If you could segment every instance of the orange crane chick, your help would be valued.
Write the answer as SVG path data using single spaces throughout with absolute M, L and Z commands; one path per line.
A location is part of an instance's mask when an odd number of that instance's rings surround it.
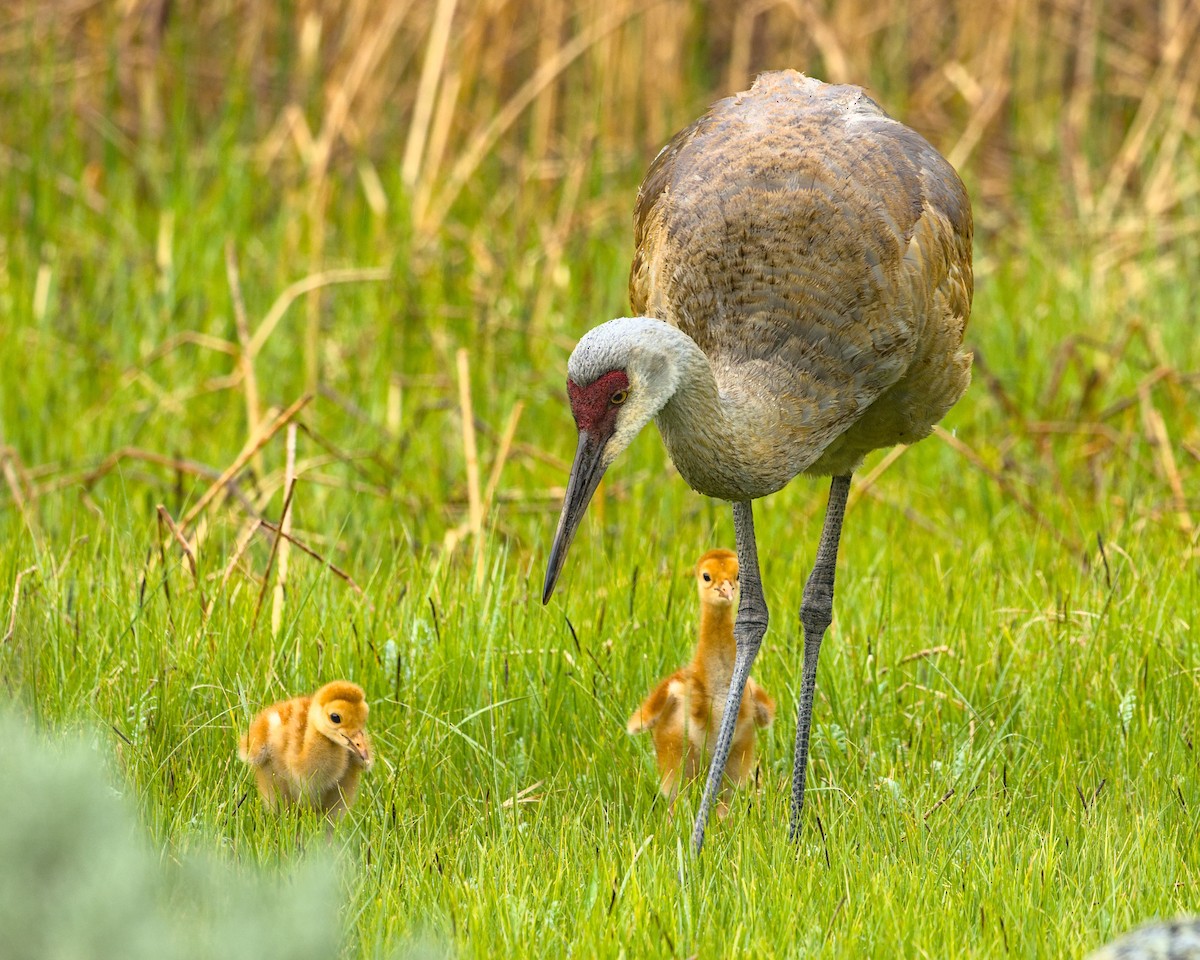
M 335 820 L 353 803 L 361 774 L 373 764 L 371 744 L 365 728 L 369 708 L 362 687 L 342 679 L 322 686 L 315 694 L 276 702 L 259 713 L 239 742 L 239 757 L 254 769 L 259 790 L 268 809 L 275 809 L 280 802 L 287 806 L 299 803 L 319 809 Z
M 696 575 L 701 611 L 699 638 L 693 659 L 688 665 L 660 681 L 627 722 L 628 733 L 635 734 L 651 731 L 661 778 L 661 793 L 673 804 L 682 780 L 691 780 L 707 768 L 723 716 L 734 666 L 736 647 L 733 633 L 739 570 L 736 553 L 725 549 L 715 549 L 704 554 L 697 563 Z M 751 679 L 740 704 L 726 771 L 727 785 L 717 813 L 723 817 L 727 812 L 727 798 L 733 787 L 745 781 L 754 765 L 754 726 L 767 727 L 774 721 L 775 703 L 762 687 Z

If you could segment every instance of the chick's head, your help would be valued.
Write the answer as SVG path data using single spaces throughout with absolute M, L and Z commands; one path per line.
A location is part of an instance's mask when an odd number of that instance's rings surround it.
M 739 570 L 737 555 L 728 549 L 715 549 L 707 552 L 697 561 L 696 572 L 698 591 L 701 603 L 716 606 L 731 606 L 736 602 Z
M 348 681 L 334 681 L 320 688 L 313 696 L 310 711 L 311 719 L 319 732 L 333 742 L 354 752 L 364 761 L 370 761 L 370 752 L 365 733 L 366 722 L 369 709 L 362 688 Z

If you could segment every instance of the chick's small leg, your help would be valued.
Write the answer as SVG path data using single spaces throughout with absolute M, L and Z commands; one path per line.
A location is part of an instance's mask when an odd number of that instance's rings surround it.
M 668 802 L 668 813 L 673 816 L 675 801 L 678 795 L 683 764 L 683 737 L 676 718 L 672 716 L 661 721 L 652 729 L 652 733 L 660 779 L 660 792 Z

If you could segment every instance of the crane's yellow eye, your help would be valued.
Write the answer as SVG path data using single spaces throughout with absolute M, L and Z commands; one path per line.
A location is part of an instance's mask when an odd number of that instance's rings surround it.
M 628 389 L 619 389 L 611 396 L 611 404 L 618 405 L 624 403 L 628 396 Z

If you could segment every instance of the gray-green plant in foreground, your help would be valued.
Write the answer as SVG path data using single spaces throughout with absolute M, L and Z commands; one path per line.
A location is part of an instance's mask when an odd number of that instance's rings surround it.
M 1088 960 L 1200 960 L 1200 918 L 1181 918 L 1177 920 L 1149 923 L 1121 937 L 1089 955 Z
M 320 856 L 284 877 L 229 866 L 210 855 L 191 853 L 178 860 L 152 848 L 128 798 L 116 789 L 96 749 L 77 736 L 57 743 L 6 712 L 0 713 L 0 935 L 7 960 L 47 960 L 51 958 L 146 960 L 180 960 L 221 957 L 225 960 L 328 960 L 338 948 L 340 886 L 332 857 Z

